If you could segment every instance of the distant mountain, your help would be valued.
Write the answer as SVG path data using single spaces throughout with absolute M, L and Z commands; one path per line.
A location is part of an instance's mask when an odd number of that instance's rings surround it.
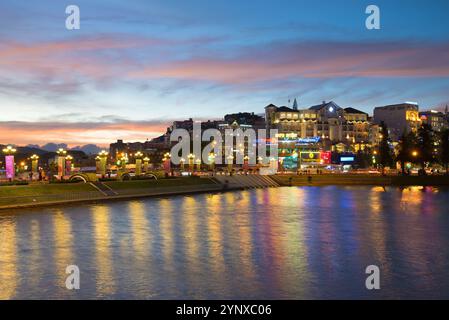
M 88 155 L 98 154 L 103 149 L 98 146 L 94 144 L 89 144 L 80 146 L 76 146 L 72 148 L 68 148 L 67 144 L 61 143 L 62 144 L 48 143 L 42 146 L 31 144 L 24 147 L 17 147 L 18 151 L 22 153 L 36 154 L 40 155 L 44 154 L 48 152 L 56 152 L 60 148 L 70 151 L 80 151 Z
M 55 152 L 60 148 L 67 149 L 68 145 L 63 143 L 59 144 L 52 143 L 48 143 L 40 147 L 42 149 L 49 152 Z
M 46 153 L 47 153 L 47 151 L 40 148 L 38 147 L 40 146 L 35 147 L 34 145 L 27 145 L 29 146 L 21 147 L 17 147 L 17 149 L 18 153 L 25 154 L 31 154 L 42 155 Z
M 97 154 L 103 149 L 98 146 L 94 144 L 86 144 L 88 145 L 81 146 L 77 146 L 70 149 L 71 150 L 83 151 L 84 153 L 92 155 L 93 154 Z

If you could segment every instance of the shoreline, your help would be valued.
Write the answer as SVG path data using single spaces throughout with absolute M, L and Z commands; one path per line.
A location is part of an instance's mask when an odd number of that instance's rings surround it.
M 273 179 L 283 186 L 326 186 L 330 185 L 343 186 L 358 186 L 362 185 L 375 186 L 395 186 L 399 187 L 416 186 L 433 186 L 438 187 L 445 186 L 449 186 L 449 176 L 439 175 L 441 176 L 396 176 L 364 175 L 353 175 L 349 174 L 345 175 L 292 175 L 273 175 Z
M 116 201 L 131 200 L 145 198 L 155 198 L 176 196 L 183 195 L 199 194 L 210 193 L 215 194 L 230 191 L 237 191 L 247 189 L 242 187 L 232 187 L 225 189 L 219 185 L 207 185 L 211 188 L 193 188 L 189 190 L 171 190 L 159 191 L 158 192 L 142 194 L 141 193 L 111 196 L 104 196 L 93 198 L 83 198 L 66 200 L 46 201 L 32 203 L 8 205 L 4 205 L 0 206 L 0 215 L 4 215 L 6 210 L 17 210 L 30 208 L 49 207 L 55 207 L 74 204 L 87 204 L 103 202 Z
M 397 187 L 420 186 L 432 186 L 436 187 L 449 186 L 449 176 L 427 176 L 423 177 L 413 176 L 366 176 L 344 175 L 278 175 L 269 177 L 273 180 L 277 182 L 278 186 L 243 185 L 230 184 L 226 189 L 222 183 L 217 183 L 190 185 L 186 185 L 181 189 L 174 187 L 167 187 L 143 193 L 138 190 L 129 190 L 130 192 L 125 194 L 107 195 L 103 195 L 92 197 L 86 197 L 80 196 L 79 198 L 44 201 L 29 202 L 21 204 L 0 205 L 0 215 L 4 215 L 9 210 L 18 210 L 30 208 L 49 207 L 55 207 L 76 204 L 86 204 L 139 199 L 148 198 L 155 198 L 209 193 L 213 194 L 259 188 L 277 187 L 338 186 L 377 186 L 384 187 L 388 186 Z M 238 179 L 246 179 L 244 175 Z M 308 177 L 312 177 L 310 181 Z

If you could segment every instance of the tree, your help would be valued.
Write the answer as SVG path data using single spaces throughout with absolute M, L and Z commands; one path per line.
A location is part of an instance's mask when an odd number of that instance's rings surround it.
M 385 123 L 382 121 L 380 124 L 381 136 L 382 134 L 381 139 L 379 147 L 379 164 L 381 165 L 382 169 L 382 174 L 386 173 L 385 172 L 385 167 L 390 167 L 393 165 L 393 161 L 392 152 L 390 146 L 390 139 L 388 129 Z
M 418 130 L 417 137 L 417 144 L 418 154 L 417 158 L 423 170 L 425 169 L 426 163 L 433 162 L 434 160 L 434 143 L 433 132 L 431 128 L 428 124 L 422 124 Z
M 407 134 L 405 130 L 399 141 L 398 148 L 398 153 L 396 157 L 396 160 L 400 162 L 402 174 L 405 175 L 405 163 L 407 162 L 411 162 L 413 161 L 412 154 L 416 141 L 416 135 L 412 132 L 408 133 Z
M 445 167 L 446 171 L 446 174 L 449 174 L 449 129 L 445 129 L 441 134 L 440 153 L 439 151 L 440 160 L 441 164 Z

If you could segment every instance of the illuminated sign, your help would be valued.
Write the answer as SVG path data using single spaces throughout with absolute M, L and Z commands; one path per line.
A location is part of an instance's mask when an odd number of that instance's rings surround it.
M 355 161 L 355 157 L 353 156 L 342 156 L 341 158 L 340 156 L 340 161 L 343 162 L 353 162 Z
M 300 155 L 301 162 L 308 162 L 319 163 L 321 158 L 321 153 L 319 152 L 309 151 L 311 152 L 301 152 Z
M 300 138 L 295 141 L 299 144 L 310 144 L 317 143 L 319 142 L 321 138 L 319 137 L 312 137 L 308 138 Z
M 329 151 L 327 152 L 321 152 L 321 163 L 324 164 L 331 164 L 331 152 Z

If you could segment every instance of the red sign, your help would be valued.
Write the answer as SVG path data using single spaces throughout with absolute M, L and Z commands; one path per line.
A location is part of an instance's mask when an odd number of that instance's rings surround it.
M 331 157 L 332 153 L 329 151 L 325 152 L 321 152 L 321 157 L 320 155 L 321 163 L 324 164 L 331 164 Z

